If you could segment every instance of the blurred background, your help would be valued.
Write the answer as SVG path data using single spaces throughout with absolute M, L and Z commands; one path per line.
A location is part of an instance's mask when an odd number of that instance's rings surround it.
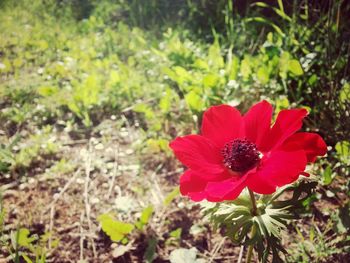
M 244 112 L 255 102 L 265 99 L 274 104 L 276 112 L 291 107 L 305 107 L 310 113 L 302 129 L 321 134 L 329 147 L 327 156 L 308 169 L 318 183 L 316 190 L 305 200 L 300 222 L 291 224 L 282 236 L 289 253 L 284 258 L 285 262 L 346 262 L 349 251 L 350 98 L 350 2 L 345 0 L 271 0 L 267 1 L 221 0 L 17 0 L 0 0 L 0 192 L 2 197 L 0 218 L 1 242 L 0 262 L 186 262 L 231 262 L 239 257 L 240 246 L 232 244 L 202 218 L 199 206 L 178 195 L 178 179 L 184 168 L 173 159 L 167 143 L 176 136 L 199 132 L 202 113 L 208 106 L 225 103 L 236 106 Z

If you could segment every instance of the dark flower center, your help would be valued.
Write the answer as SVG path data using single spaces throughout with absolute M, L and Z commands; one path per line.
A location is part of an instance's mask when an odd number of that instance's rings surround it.
M 223 162 L 226 167 L 236 172 L 243 173 L 249 170 L 254 167 L 258 164 L 260 160 L 259 153 L 255 144 L 251 142 L 246 139 L 236 139 L 228 143 L 227 142 L 222 150 L 222 154 L 224 158 Z

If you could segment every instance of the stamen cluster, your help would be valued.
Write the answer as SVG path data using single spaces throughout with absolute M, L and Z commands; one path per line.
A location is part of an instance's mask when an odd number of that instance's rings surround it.
M 231 170 L 236 172 L 243 173 L 253 168 L 258 164 L 260 160 L 259 153 L 255 144 L 251 142 L 246 139 L 236 139 L 232 141 L 227 143 L 226 143 L 222 151 L 224 165 Z

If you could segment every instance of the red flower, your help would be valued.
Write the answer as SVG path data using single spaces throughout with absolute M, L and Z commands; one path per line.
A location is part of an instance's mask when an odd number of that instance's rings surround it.
M 235 199 L 245 187 L 259 194 L 272 194 L 279 187 L 289 184 L 297 180 L 300 174 L 308 175 L 304 172 L 307 163 L 314 162 L 317 156 L 323 156 L 327 150 L 326 144 L 318 134 L 301 132 L 296 133 L 302 126 L 302 120 L 308 114 L 305 109 L 281 110 L 272 128 L 271 121 L 273 110 L 272 106 L 266 101 L 261 101 L 250 108 L 250 109 L 243 117 L 237 109 L 228 105 L 213 106 L 204 113 L 201 131 L 202 135 L 190 135 L 182 137 L 178 137 L 169 144 L 176 156 L 188 169 L 180 178 L 180 190 L 182 194 L 188 196 L 195 201 L 206 199 L 213 202 Z

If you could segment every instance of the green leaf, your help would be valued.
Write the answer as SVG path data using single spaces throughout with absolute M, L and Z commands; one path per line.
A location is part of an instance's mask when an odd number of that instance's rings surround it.
M 303 73 L 304 73 L 300 63 L 298 60 L 293 59 L 288 62 L 288 69 L 293 75 L 298 76 L 303 75 Z
M 11 242 L 13 247 L 17 249 L 20 247 L 23 247 L 32 251 L 33 249 L 32 242 L 38 239 L 37 238 L 36 236 L 29 237 L 30 233 L 30 231 L 26 228 L 21 228 L 16 231 L 11 231 Z
M 163 113 L 168 113 L 170 111 L 171 107 L 172 91 L 170 88 L 167 88 L 163 97 L 160 99 L 159 106 Z
M 223 68 L 224 66 L 224 62 L 223 58 L 221 54 L 221 51 L 219 43 L 216 39 L 215 41 L 209 48 L 208 55 L 208 59 L 210 68 L 214 68 L 216 69 Z
M 26 254 L 22 253 L 21 254 L 21 255 L 25 261 L 27 263 L 33 263 L 33 262 Z
M 333 180 L 332 175 L 332 170 L 330 165 L 329 164 L 323 172 L 323 185 L 327 185 L 331 184 L 332 180 Z
M 339 100 L 342 106 L 343 105 L 344 107 L 345 103 L 346 102 L 350 103 L 350 83 L 348 82 L 346 82 L 343 86 L 340 92 L 339 96 Z
M 350 141 L 339 141 L 335 146 L 336 151 L 339 158 L 342 162 L 346 164 L 350 164 Z
M 172 69 L 164 67 L 162 70 L 165 75 L 166 75 L 172 80 L 176 82 L 179 82 L 177 81 L 178 79 L 177 75 Z
M 140 103 L 138 104 L 132 109 L 136 112 L 145 114 L 146 119 L 150 120 L 154 118 L 155 116 L 155 114 L 151 107 L 144 103 Z
M 200 59 L 196 59 L 193 65 L 195 67 L 199 69 L 208 70 L 209 70 L 209 66 L 207 62 L 204 60 Z
M 278 98 L 275 103 L 276 107 L 275 105 L 275 110 L 276 114 L 280 112 L 280 111 L 284 109 L 288 109 L 289 105 L 290 107 L 290 103 L 288 99 L 288 98 L 283 96 L 283 97 Z
M 163 203 L 166 207 L 167 206 L 178 196 L 179 196 L 180 192 L 179 187 L 175 187 L 165 198 L 163 201 Z
M 153 261 L 156 257 L 157 239 L 153 237 L 152 238 L 148 240 L 148 245 L 145 252 L 144 257 L 145 261 L 148 263 L 153 262 Z
M 309 81 L 307 81 L 310 86 L 314 86 L 315 84 L 318 80 L 318 78 L 316 74 L 312 74 L 308 80 Z
M 251 60 L 249 56 L 245 56 L 243 60 L 241 62 L 240 72 L 243 78 L 244 79 L 248 79 L 252 72 L 252 65 Z
M 122 240 L 127 234 L 131 233 L 134 228 L 134 224 L 125 223 L 114 219 L 111 215 L 107 214 L 101 214 L 97 219 L 98 221 L 101 225 L 103 231 L 110 237 L 112 241 L 118 242 Z
M 215 74 L 207 74 L 203 79 L 203 83 L 204 87 L 208 88 L 213 87 L 216 85 L 219 79 L 219 77 Z
M 185 100 L 192 111 L 193 110 L 199 112 L 203 110 L 204 106 L 204 104 L 203 97 L 199 95 L 194 91 L 193 90 L 186 94 L 185 96 Z
M 143 210 L 140 217 L 139 221 L 135 224 L 138 227 L 136 228 L 142 229 L 149 221 L 152 215 L 154 210 L 153 206 L 150 205 L 144 209 Z
M 114 70 L 110 72 L 110 84 L 113 85 L 118 84 L 120 81 L 120 75 L 118 71 L 117 71 Z
M 181 237 L 182 232 L 182 228 L 177 228 L 177 229 L 170 232 L 170 236 L 176 239 L 180 239 Z
M 175 66 L 173 69 L 176 74 L 176 79 L 175 81 L 180 85 L 181 85 L 185 82 L 191 80 L 192 78 L 191 74 L 184 68 L 179 66 Z
M 336 226 L 339 233 L 345 233 L 350 230 L 350 207 L 349 203 L 344 206 L 339 208 L 337 224 Z
M 43 87 L 39 87 L 37 91 L 39 95 L 44 96 L 42 97 L 47 97 L 52 96 L 58 93 L 59 89 L 58 87 L 54 86 L 41 86 Z
M 153 206 L 149 205 L 151 206 L 146 207 L 142 212 L 140 219 L 140 220 L 143 224 L 147 224 L 150 218 L 153 213 L 154 209 Z
M 280 27 L 268 20 L 262 17 L 251 17 L 244 20 L 247 22 L 258 22 L 270 25 L 281 37 L 285 37 L 285 35 L 281 29 Z
M 32 242 L 36 240 L 38 238 L 34 237 L 29 237 L 30 233 L 30 231 L 26 228 L 20 228 L 18 231 L 18 245 L 22 246 L 23 247 L 29 248 Z
M 266 67 L 267 66 L 263 66 L 259 68 L 257 72 L 257 77 L 259 81 L 263 84 L 265 84 L 269 82 L 269 73 Z

